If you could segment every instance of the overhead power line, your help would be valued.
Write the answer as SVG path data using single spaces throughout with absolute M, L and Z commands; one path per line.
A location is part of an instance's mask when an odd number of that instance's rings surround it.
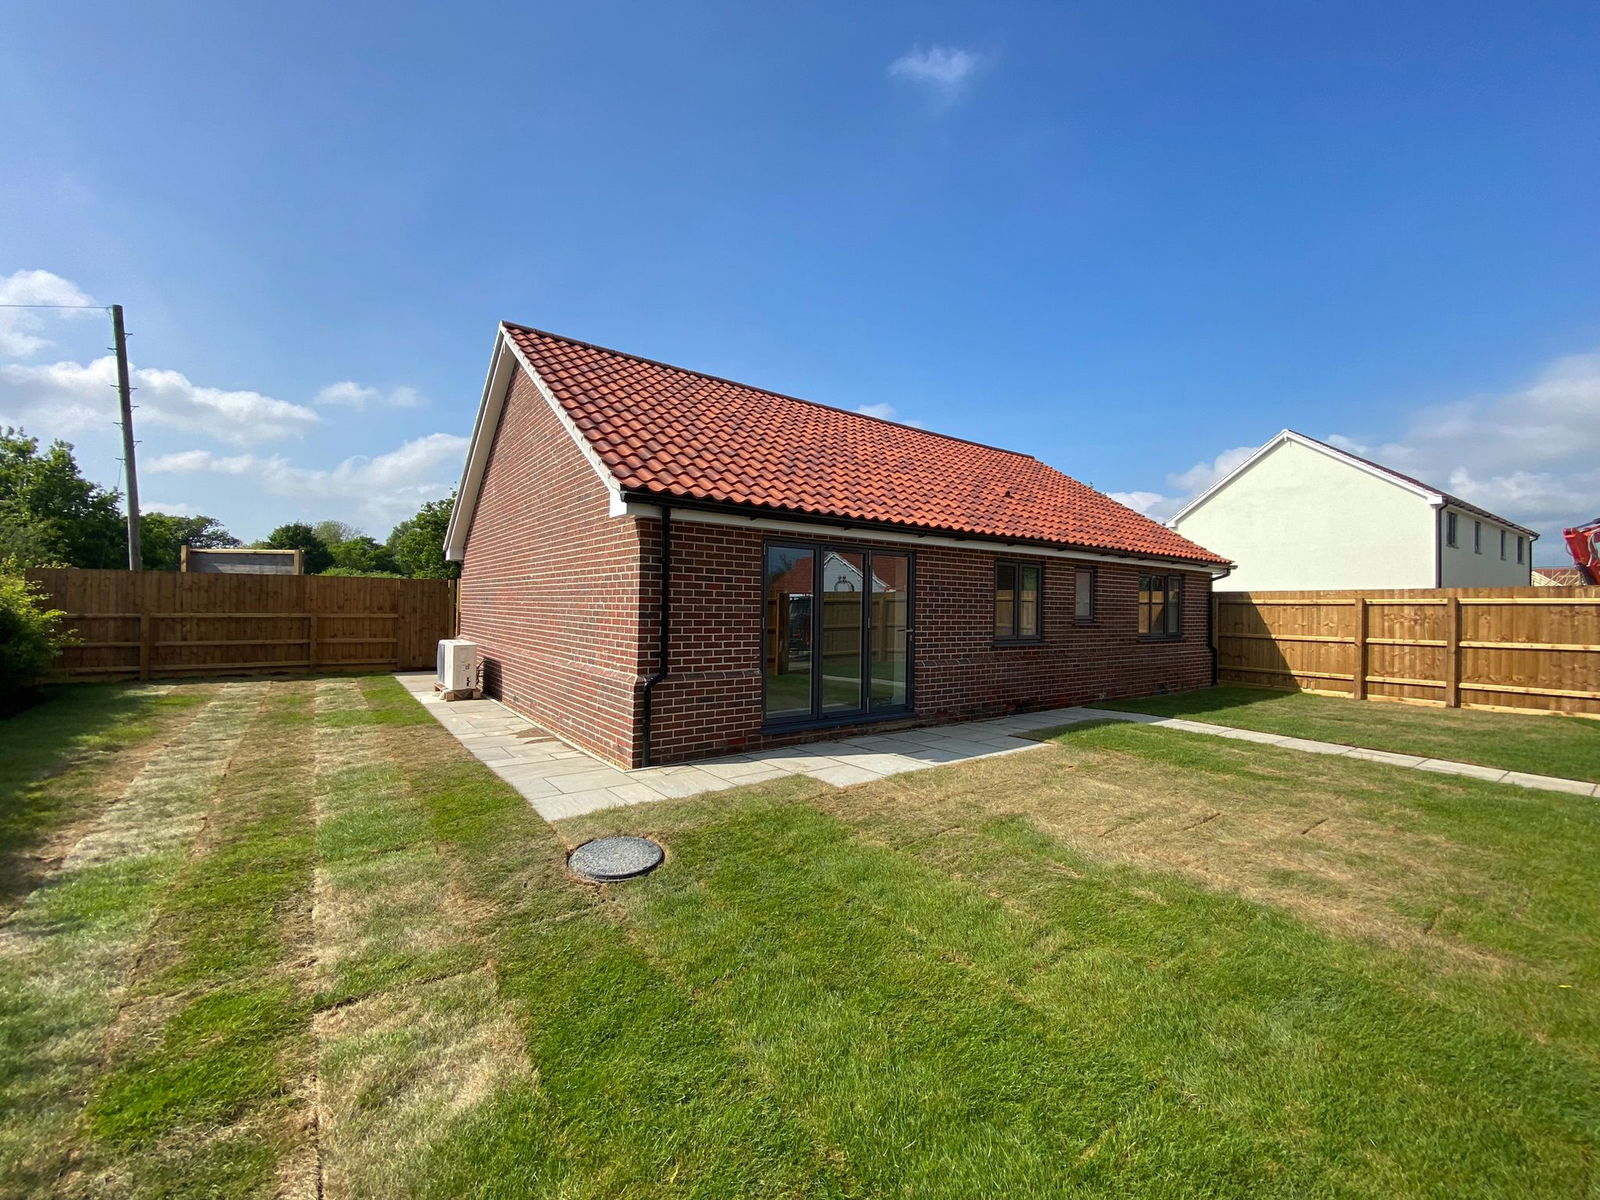
M 0 308 L 13 309 L 62 309 L 95 310 L 106 311 L 111 306 L 92 304 L 34 304 L 12 303 L 0 303 Z

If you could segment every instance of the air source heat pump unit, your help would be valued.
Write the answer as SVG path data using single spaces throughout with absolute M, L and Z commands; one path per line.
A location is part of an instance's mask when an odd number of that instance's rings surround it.
M 438 642 L 436 691 L 441 692 L 446 700 L 470 698 L 477 692 L 477 648 L 474 642 L 463 639 L 446 639 Z

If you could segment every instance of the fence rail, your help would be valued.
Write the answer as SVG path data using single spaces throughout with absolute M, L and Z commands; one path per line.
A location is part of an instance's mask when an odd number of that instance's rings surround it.
M 1220 681 L 1377 699 L 1388 699 L 1466 707 L 1550 711 L 1600 716 L 1600 587 L 1526 588 L 1216 593 L 1214 626 Z
M 445 580 L 357 578 L 54 569 L 26 573 L 50 595 L 52 606 L 65 611 L 80 643 L 64 652 L 60 665 L 69 679 L 170 678 L 204 674 L 260 674 L 308 670 L 419 669 L 433 666 L 436 641 L 454 634 L 454 583 Z

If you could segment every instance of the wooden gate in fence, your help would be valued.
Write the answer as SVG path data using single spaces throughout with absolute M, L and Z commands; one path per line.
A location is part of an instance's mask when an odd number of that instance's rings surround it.
M 1600 715 L 1600 588 L 1524 588 L 1343 591 L 1216 592 L 1215 636 L 1220 681 L 1369 698 L 1382 698 L 1463 706 Z
M 286 672 L 432 668 L 437 640 L 454 635 L 454 582 L 442 580 L 210 574 L 56 569 L 26 572 L 50 595 L 52 606 L 65 611 L 81 642 L 64 653 L 61 665 L 69 679 L 181 677 L 210 674 L 258 674 Z

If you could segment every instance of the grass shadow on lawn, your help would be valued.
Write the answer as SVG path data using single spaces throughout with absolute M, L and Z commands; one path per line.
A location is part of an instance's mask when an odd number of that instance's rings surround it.
M 209 690 L 205 685 L 91 684 L 51 688 L 43 702 L 0 722 L 0 915 L 10 910 L 18 899 L 33 888 L 57 856 L 46 848 L 57 831 L 93 814 L 112 799 L 115 782 L 130 779 L 159 734 L 175 726 L 202 704 Z

